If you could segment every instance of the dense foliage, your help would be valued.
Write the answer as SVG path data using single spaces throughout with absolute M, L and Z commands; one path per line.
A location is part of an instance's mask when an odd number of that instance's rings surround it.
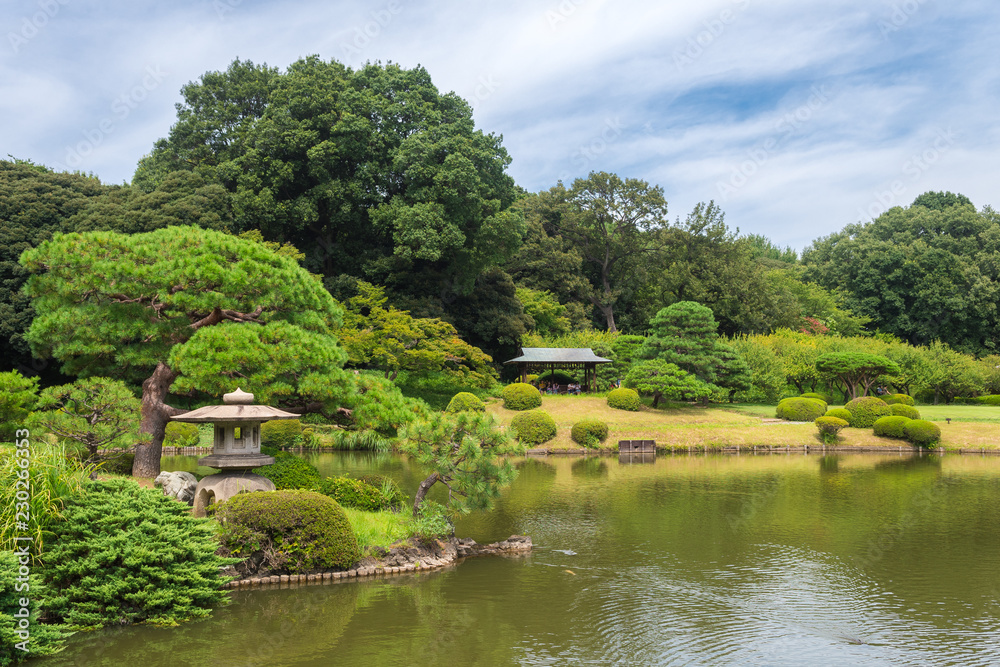
M 348 569 L 360 559 L 360 553 L 354 533 L 342 508 L 332 499 L 317 492 L 302 490 L 280 490 L 273 492 L 261 492 L 238 494 L 219 506 L 216 517 L 220 525 L 220 539 L 225 552 L 237 558 L 251 560 L 254 571 L 263 567 L 269 570 L 294 574 L 324 569 Z
M 289 453 L 279 451 L 274 453 L 275 463 L 254 469 L 255 473 L 270 479 L 278 490 L 313 489 L 320 481 L 321 477 L 316 467 L 299 457 Z
M 896 404 L 903 404 L 913 406 L 915 403 L 914 399 L 910 396 L 905 394 L 897 393 L 884 396 L 882 397 L 885 402 L 891 405 Z
M 460 392 L 453 397 L 446 408 L 446 412 L 453 413 L 468 411 L 485 412 L 485 405 L 481 399 L 474 394 L 467 392 Z
M 501 396 L 504 402 L 504 407 L 509 410 L 527 410 L 540 407 L 542 403 L 541 394 L 537 388 L 527 383 L 514 383 L 505 387 L 502 391 Z
M 63 626 L 55 624 L 41 624 L 40 619 L 42 604 L 48 593 L 38 574 L 32 572 L 30 556 L 19 555 L 12 551 L 0 551 L 0 667 L 19 664 L 30 658 L 38 658 L 54 654 L 62 650 L 67 633 Z M 22 600 L 28 600 L 27 606 L 22 605 Z M 27 614 L 21 615 L 25 609 Z
M 557 433 L 557 426 L 553 418 L 548 413 L 541 410 L 531 410 L 521 412 L 513 417 L 509 425 L 520 442 L 531 445 L 538 445 L 547 442 L 555 437 Z
M 385 496 L 380 489 L 369 483 L 361 480 L 344 476 L 323 479 L 316 488 L 318 492 L 331 498 L 344 507 L 351 507 L 362 510 L 372 512 L 384 511 L 392 509 L 394 505 L 393 499 Z M 398 500 L 395 505 L 398 509 Z
M 53 538 L 46 554 L 43 575 L 50 594 L 44 601 L 46 613 L 50 618 L 78 628 L 143 623 L 173 625 L 182 621 L 207 617 L 213 608 L 227 601 L 218 569 L 230 562 L 216 555 L 218 544 L 211 521 L 190 516 L 187 506 L 164 496 L 159 490 L 145 489 L 132 480 L 113 479 L 89 483 L 82 494 L 67 501 L 63 520 L 53 526 Z
M 23 427 L 24 420 L 35 406 L 38 399 L 38 378 L 26 378 L 16 371 L 0 372 L 0 442 L 13 442 L 15 431 Z
M 892 415 L 891 407 L 878 397 L 867 396 L 869 397 L 862 397 L 852 400 L 845 405 L 845 409 L 851 413 L 850 425 L 855 428 L 869 428 L 873 426 L 876 420 L 882 417 Z
M 573 424 L 571 431 L 571 437 L 573 441 L 586 447 L 596 447 L 607 439 L 609 431 L 607 423 L 595 418 L 585 418 Z
M 628 411 L 639 411 L 642 405 L 639 395 L 635 390 L 624 387 L 611 390 L 607 396 L 607 405 L 611 408 Z
M 907 417 L 911 419 L 920 419 L 920 413 L 915 407 L 900 403 L 889 404 L 892 415 Z
M 165 428 L 164 445 L 178 447 L 190 447 L 197 446 L 200 440 L 200 434 L 198 426 L 192 423 L 187 423 L 175 421 L 170 421 Z
M 931 421 L 923 420 L 909 420 L 904 426 L 905 434 L 908 441 L 917 446 L 925 448 L 933 448 L 937 446 L 941 438 L 941 431 L 939 426 Z
M 776 417 L 780 419 L 791 421 L 815 421 L 816 419 L 825 415 L 827 411 L 827 404 L 819 399 L 798 397 L 790 397 L 779 402 L 776 408 Z
M 832 408 L 828 409 L 824 416 L 831 417 L 835 417 L 850 422 L 852 417 L 850 411 L 845 408 Z
M 301 443 L 302 433 L 303 428 L 300 420 L 296 419 L 270 420 L 261 424 L 260 431 L 261 445 L 281 449 L 287 449 Z
M 849 425 L 847 420 L 834 416 L 827 415 L 817 418 L 814 422 L 819 432 L 820 437 L 823 442 L 827 444 L 833 444 L 837 441 L 839 432 Z

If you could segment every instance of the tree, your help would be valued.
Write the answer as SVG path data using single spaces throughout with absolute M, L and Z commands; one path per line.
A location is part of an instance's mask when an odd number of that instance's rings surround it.
M 900 371 L 899 367 L 888 358 L 879 355 L 860 353 L 842 352 L 823 354 L 816 359 L 816 368 L 821 374 L 842 384 L 845 396 L 849 400 L 863 396 L 867 396 L 873 384 L 886 376 L 897 375 Z
M 706 401 L 717 391 L 717 387 L 703 382 L 691 374 L 670 363 L 660 360 L 646 360 L 633 365 L 624 378 L 623 385 L 633 389 L 642 394 L 651 395 L 653 399 L 652 407 L 657 407 L 661 399 Z
M 525 448 L 500 429 L 492 416 L 474 412 L 462 412 L 455 415 L 436 414 L 426 421 L 415 422 L 405 428 L 401 439 L 400 450 L 431 470 L 431 474 L 421 482 L 415 495 L 413 513 L 415 518 L 420 516 L 427 494 L 434 485 L 440 483 L 448 489 L 448 505 L 453 512 L 465 512 L 475 509 L 489 509 L 500 493 L 501 488 L 513 481 L 517 472 L 509 457 L 523 454 Z
M 927 381 L 927 388 L 933 392 L 935 405 L 943 399 L 945 403 L 951 403 L 954 398 L 961 396 L 974 396 L 982 393 L 986 380 L 986 374 L 981 364 L 977 363 L 972 357 L 959 353 L 940 341 L 934 341 L 928 348 L 928 355 L 930 363 L 930 371 Z
M 129 449 L 139 441 L 140 402 L 123 382 L 99 377 L 83 378 L 72 384 L 48 388 L 42 391 L 38 404 L 39 411 L 33 414 L 32 422 L 62 439 L 74 441 L 85 448 L 88 462 L 96 461 L 100 450 L 114 448 Z
M 20 428 L 23 421 L 34 408 L 38 399 L 38 377 L 26 378 L 16 371 L 0 372 L 0 442 L 12 442 L 15 437 L 15 432 Z
M 541 291 L 528 288 L 518 287 L 516 293 L 518 300 L 522 303 L 525 314 L 529 316 L 533 323 L 532 330 L 542 336 L 558 336 L 568 333 L 571 329 L 570 319 L 566 316 L 567 308 L 559 303 L 558 299 L 550 291 Z
M 144 234 L 126 235 L 109 232 L 60 234 L 21 255 L 22 264 L 33 273 L 26 286 L 38 314 L 27 335 L 35 354 L 61 360 L 64 372 L 82 376 L 105 375 L 143 383 L 140 432 L 150 439 L 137 447 L 133 475 L 153 478 L 158 472 L 164 429 L 170 417 L 184 412 L 166 404 L 167 395 L 182 373 L 199 381 L 181 383 L 185 390 L 231 391 L 237 385 L 283 407 L 305 411 L 332 410 L 352 380 L 340 369 L 345 357 L 333 334 L 342 312 L 320 283 L 291 259 L 255 242 L 195 227 L 171 227 Z M 223 349 L 232 356 L 222 359 Z

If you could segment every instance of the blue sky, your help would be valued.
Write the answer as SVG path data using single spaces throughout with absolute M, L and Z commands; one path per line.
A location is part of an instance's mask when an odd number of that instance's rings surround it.
M 379 0 L 375 2 L 222 0 L 131 1 L 7 0 L 0 11 L 0 152 L 55 167 L 92 172 L 112 184 L 130 180 L 137 162 L 172 125 L 181 86 L 208 71 L 225 69 L 236 57 L 283 68 L 310 53 L 358 66 L 369 60 L 425 66 L 440 89 L 457 92 L 472 103 L 478 127 L 501 135 L 513 160 L 509 171 L 520 185 L 534 192 L 603 169 L 664 187 L 672 218 L 683 217 L 700 201 L 715 200 L 724 209 L 728 225 L 796 248 L 931 190 L 962 192 L 978 206 L 997 205 L 1000 73 L 994 38 L 1000 27 L 1000 4 L 986 1 L 894 0 L 731 0 L 655 3 L 630 0 L 454 1 Z

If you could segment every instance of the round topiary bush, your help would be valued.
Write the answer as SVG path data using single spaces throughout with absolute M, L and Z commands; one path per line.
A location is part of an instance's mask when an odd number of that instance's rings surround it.
M 877 419 L 884 416 L 891 416 L 891 410 L 886 402 L 878 398 L 869 396 L 856 398 L 846 404 L 845 407 L 851 414 L 853 418 L 849 421 L 851 426 L 857 428 L 868 428 L 872 427 Z
M 635 390 L 627 388 L 616 388 L 609 392 L 607 398 L 607 405 L 612 408 L 629 411 L 639 411 L 641 406 L 641 401 L 638 394 Z
M 163 442 L 164 446 L 183 447 L 190 447 L 197 446 L 200 439 L 200 435 L 198 427 L 194 424 L 174 421 L 169 421 L 166 427 Z
M 828 397 L 822 394 L 812 392 L 814 393 L 807 393 L 801 394 L 800 398 L 811 398 L 823 401 L 825 403 L 829 403 L 830 401 Z
M 274 454 L 275 464 L 255 468 L 254 472 L 269 479 L 274 483 L 277 490 L 296 489 L 311 489 L 317 486 L 321 479 L 318 469 L 300 457 L 284 452 L 278 452 Z
M 485 405 L 481 399 L 474 394 L 467 392 L 460 392 L 453 397 L 446 408 L 446 413 L 455 413 L 467 411 L 485 412 Z
M 554 438 L 557 432 L 557 427 L 553 418 L 547 413 L 541 410 L 530 410 L 515 416 L 509 425 L 516 433 L 518 439 L 522 442 L 535 445 L 544 443 Z
M 776 417 L 780 419 L 791 421 L 806 421 L 810 422 L 824 415 L 827 410 L 827 404 L 819 399 L 809 398 L 793 397 L 784 399 L 778 403 L 776 410 Z
M 329 568 L 346 569 L 355 564 L 361 556 L 355 535 L 344 511 L 336 501 L 317 492 L 300 490 L 271 491 L 238 494 L 219 506 L 216 516 L 220 526 L 220 539 L 223 549 L 230 555 L 249 560 L 247 572 L 256 572 L 264 568 L 274 571 L 294 574 Z
M 883 400 L 888 404 L 902 404 L 912 406 L 916 403 L 913 398 L 906 394 L 897 393 L 883 397 Z
M 890 404 L 891 415 L 907 417 L 911 419 L 920 419 L 920 413 L 915 407 L 902 403 L 897 403 L 893 404 Z
M 851 415 L 850 411 L 844 408 L 832 408 L 828 409 L 824 416 L 831 417 L 836 417 L 844 420 L 850 423 L 852 415 Z
M 382 494 L 380 489 L 360 480 L 347 477 L 325 478 L 317 487 L 317 491 L 337 501 L 341 506 L 350 507 L 370 512 L 376 512 L 390 509 L 391 505 Z
M 289 420 L 274 420 L 263 423 L 260 428 L 261 445 L 284 449 L 291 448 L 301 443 L 302 423 L 297 419 Z
M 873 427 L 874 435 L 884 437 L 906 439 L 905 426 L 912 420 L 908 417 L 902 416 L 893 415 L 881 417 L 874 422 Z
M 927 448 L 932 448 L 936 447 L 940 440 L 941 436 L 940 428 L 933 422 L 925 420 L 910 420 L 905 426 L 905 436 L 908 441 L 917 446 Z
M 501 395 L 504 402 L 504 408 L 511 410 L 529 410 L 541 406 L 542 402 L 541 394 L 536 387 L 525 383 L 513 383 L 504 388 Z
M 573 441 L 586 447 L 596 447 L 600 443 L 605 441 L 608 435 L 608 425 L 604 422 L 600 420 L 591 418 L 586 418 L 574 424 L 571 430 L 571 437 Z
M 821 440 L 828 444 L 832 444 L 837 441 L 838 433 L 849 425 L 847 420 L 832 416 L 823 416 L 816 418 L 814 422 L 818 429 Z

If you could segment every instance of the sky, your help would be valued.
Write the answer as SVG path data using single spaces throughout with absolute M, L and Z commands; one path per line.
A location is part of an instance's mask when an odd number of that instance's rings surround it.
M 663 187 L 672 221 L 684 218 L 699 201 L 717 201 L 729 226 L 799 250 L 853 222 L 866 221 L 931 189 L 961 192 L 978 206 L 1000 206 L 996 191 L 1000 62 L 994 45 L 1000 22 L 1000 3 L 986 0 L 712 0 L 662 2 L 623 0 L 452 1 L 378 0 L 374 2 L 226 0 L 4 0 L 0 16 L 0 153 L 62 170 L 91 172 L 107 183 L 129 182 L 139 159 L 171 130 L 182 86 L 209 71 L 225 70 L 235 58 L 282 68 L 313 53 L 357 67 L 371 60 L 426 68 L 439 90 L 456 92 L 472 104 L 477 128 L 499 135 L 513 160 L 508 171 L 520 186 L 535 192 L 603 170 Z

